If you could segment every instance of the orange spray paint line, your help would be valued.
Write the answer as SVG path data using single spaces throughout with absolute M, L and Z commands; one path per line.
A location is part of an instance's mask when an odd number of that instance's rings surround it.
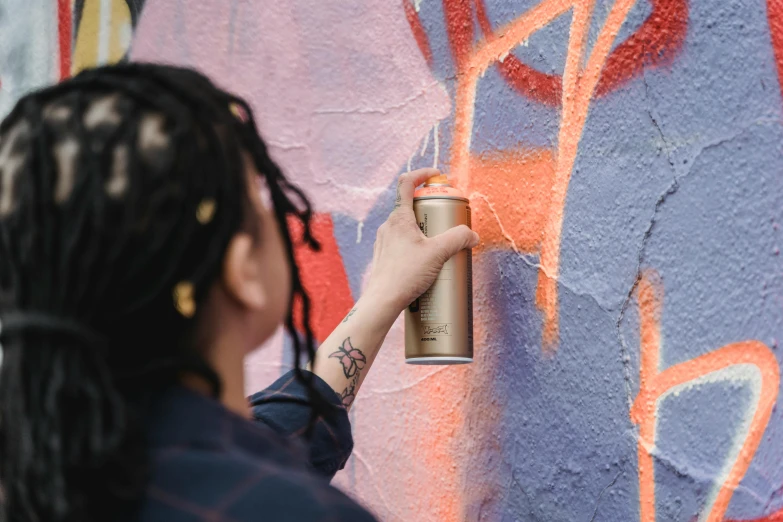
M 638 463 L 641 522 L 655 522 L 655 484 L 653 455 L 655 447 L 657 412 L 660 401 L 678 389 L 703 379 L 718 378 L 720 372 L 732 369 L 751 371 L 751 382 L 757 382 L 757 400 L 742 442 L 718 479 L 719 486 L 712 491 L 699 522 L 722 522 L 734 492 L 747 472 L 769 422 L 778 394 L 780 382 L 780 371 L 776 357 L 768 347 L 759 341 L 745 341 L 730 344 L 711 352 L 659 371 L 661 342 L 660 323 L 663 291 L 656 274 L 650 270 L 642 274 L 637 289 L 640 315 L 641 353 L 639 393 L 630 411 L 631 420 L 639 426 Z
M 451 163 L 453 174 L 457 181 L 457 186 L 467 193 L 471 192 L 470 171 L 470 148 L 477 84 L 479 79 L 490 66 L 502 58 L 531 35 L 572 8 L 573 14 L 563 81 L 563 110 L 558 142 L 557 164 L 550 203 L 550 216 L 545 226 L 540 252 L 540 269 L 536 301 L 544 316 L 542 343 L 546 352 L 552 353 L 556 348 L 559 336 L 557 281 L 564 206 L 570 178 L 591 100 L 612 45 L 635 0 L 616 0 L 600 33 L 586 65 L 582 70 L 581 64 L 585 55 L 585 43 L 592 16 L 594 0 L 545 0 L 499 30 L 476 49 L 468 60 L 461 61 L 458 65 L 454 134 Z
M 422 382 L 416 398 L 427 404 L 428 418 L 425 422 L 427 429 L 419 443 L 426 468 L 431 471 L 429 476 L 435 481 L 426 488 L 431 490 L 428 500 L 431 504 L 428 510 L 436 520 L 447 522 L 462 522 L 464 510 L 460 476 L 464 455 L 458 451 L 458 444 L 465 424 L 464 399 L 468 389 L 470 365 L 439 372 Z
M 471 137 L 473 124 L 477 83 L 479 79 L 491 65 L 498 61 L 515 47 L 525 41 L 531 35 L 566 12 L 571 7 L 573 0 L 547 0 L 532 8 L 519 18 L 497 31 L 498 38 L 486 41 L 459 68 L 457 80 L 454 127 L 454 134 L 451 163 L 453 177 L 456 181 L 456 186 L 468 194 L 470 190 L 470 174 L 469 170 Z
M 594 1 L 575 2 L 563 83 L 562 118 L 558 140 L 558 151 L 556 172 L 552 192 L 550 220 L 545 227 L 540 257 L 539 287 L 537 294 L 537 304 L 544 314 L 543 343 L 545 351 L 552 353 L 556 348 L 559 337 L 559 325 L 557 279 L 559 270 L 559 256 L 566 196 L 591 100 L 612 45 L 635 0 L 616 0 L 599 34 L 584 70 L 579 70 L 585 53 L 585 43 L 591 20 Z

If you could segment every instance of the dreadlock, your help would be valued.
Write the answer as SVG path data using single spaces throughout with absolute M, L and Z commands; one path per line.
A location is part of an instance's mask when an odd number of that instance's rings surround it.
M 286 327 L 293 341 L 296 377 L 308 387 L 312 414 L 310 426 L 328 408 L 299 364 L 303 354 L 314 358 L 314 340 L 309 320 L 310 304 L 294 260 L 294 241 L 286 224 L 299 220 L 306 245 L 319 248 L 310 230 L 311 206 L 303 193 L 286 178 L 270 156 L 258 132 L 252 110 L 245 101 L 222 90 L 194 70 L 159 65 L 131 63 L 88 70 L 67 81 L 22 98 L 0 126 L 0 329 L 3 351 L 0 386 L 0 519 L 56 522 L 107 520 L 136 506 L 148 475 L 143 427 L 145 410 L 155 392 L 177 381 L 183 371 L 197 372 L 210 383 L 215 396 L 220 395 L 221 379 L 192 345 L 193 328 L 199 316 L 177 308 L 173 293 L 184 284 L 198 305 L 221 272 L 223 256 L 232 237 L 247 226 L 254 226 L 242 153 L 247 153 L 267 183 L 292 270 L 292 293 Z M 301 307 L 304 340 L 295 330 L 293 307 Z M 210 219 L 196 219 L 203 204 L 215 209 Z

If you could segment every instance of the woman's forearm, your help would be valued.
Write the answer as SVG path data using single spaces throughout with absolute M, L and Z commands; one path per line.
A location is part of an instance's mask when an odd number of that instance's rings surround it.
M 366 295 L 361 298 L 343 320 L 319 347 L 311 370 L 331 386 L 342 399 L 344 405 L 349 409 L 388 332 L 399 314 L 394 306 L 384 302 L 382 298 Z

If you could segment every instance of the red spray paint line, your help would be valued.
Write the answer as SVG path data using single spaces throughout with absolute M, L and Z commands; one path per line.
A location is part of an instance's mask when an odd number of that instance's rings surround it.
M 783 0 L 767 0 L 767 10 L 768 20 L 778 73 L 779 82 L 783 91 Z
M 670 63 L 682 48 L 687 31 L 688 11 L 688 0 L 652 0 L 652 12 L 637 30 L 614 50 L 608 58 L 595 93 L 599 98 L 620 87 L 641 73 L 643 67 L 661 66 Z M 490 21 L 484 0 L 442 0 L 452 54 L 458 68 L 470 54 L 473 44 L 473 11 L 471 3 L 475 4 L 476 19 L 485 39 L 490 40 L 498 37 Z M 503 61 L 496 64 L 506 82 L 520 94 L 550 106 L 560 106 L 562 95 L 562 76 L 547 74 L 527 65 L 514 55 L 510 53 Z M 414 36 L 427 62 L 431 64 L 432 54 L 428 40 L 418 15 L 409 0 L 404 0 L 403 5 Z M 783 49 L 783 0 L 768 0 L 769 5 L 776 4 L 780 44 L 776 44 L 776 49 Z M 783 71 L 783 57 L 778 59 L 779 70 Z
M 421 53 L 427 62 L 428 66 L 432 67 L 433 63 L 433 55 L 426 32 L 411 0 L 403 0 L 403 6 L 407 20 L 411 28 L 412 33 Z
M 295 256 L 302 283 L 310 298 L 311 304 L 310 318 L 314 336 L 319 342 L 324 340 L 340 322 L 353 306 L 353 299 L 348 279 L 334 234 L 333 222 L 330 214 L 315 214 L 311 223 L 311 228 L 314 238 L 321 244 L 321 251 L 313 252 L 302 240 L 302 227 L 297 220 L 289 220 L 289 227 L 295 247 Z M 302 330 L 302 310 L 300 302 L 294 309 L 295 325 Z
M 607 59 L 596 89 L 596 96 L 601 97 L 620 87 L 641 73 L 643 67 L 654 67 L 670 63 L 682 49 L 687 31 L 688 11 L 688 0 L 653 0 L 651 13 L 635 32 L 613 50 Z M 543 73 L 525 64 L 512 53 L 505 60 L 497 64 L 504 79 L 519 93 L 545 104 L 553 106 L 559 105 L 562 97 L 562 76 Z M 476 15 L 480 27 L 486 38 L 496 38 L 486 10 L 484 0 L 474 0 L 476 8 Z
M 59 51 L 59 79 L 62 80 L 66 79 L 70 76 L 71 68 L 72 38 L 72 13 L 70 0 L 58 0 L 58 29 Z

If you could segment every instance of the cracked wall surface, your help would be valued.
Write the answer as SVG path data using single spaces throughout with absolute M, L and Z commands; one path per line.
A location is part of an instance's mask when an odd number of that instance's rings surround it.
M 271 2 L 209 0 L 187 3 L 162 0 L 82 0 L 44 4 L 0 1 L 0 114 L 24 92 L 90 65 L 129 58 L 194 65 L 251 102 L 273 155 L 316 203 L 315 231 L 325 250 L 297 253 L 312 298 L 315 335 L 323 340 L 360 295 L 371 258 L 374 233 L 392 208 L 395 177 L 404 170 L 435 165 L 449 172 L 469 194 L 482 244 L 474 253 L 476 362 L 468 368 L 421 368 L 404 366 L 402 324 L 395 324 L 351 412 L 357 450 L 334 483 L 388 521 L 783 521 L 783 410 L 777 407 L 783 326 L 783 265 L 780 254 L 783 195 L 783 121 L 780 74 L 783 69 L 783 2 L 776 0 L 338 0 Z M 268 383 L 292 365 L 288 342 L 280 333 L 247 361 L 248 392 Z

